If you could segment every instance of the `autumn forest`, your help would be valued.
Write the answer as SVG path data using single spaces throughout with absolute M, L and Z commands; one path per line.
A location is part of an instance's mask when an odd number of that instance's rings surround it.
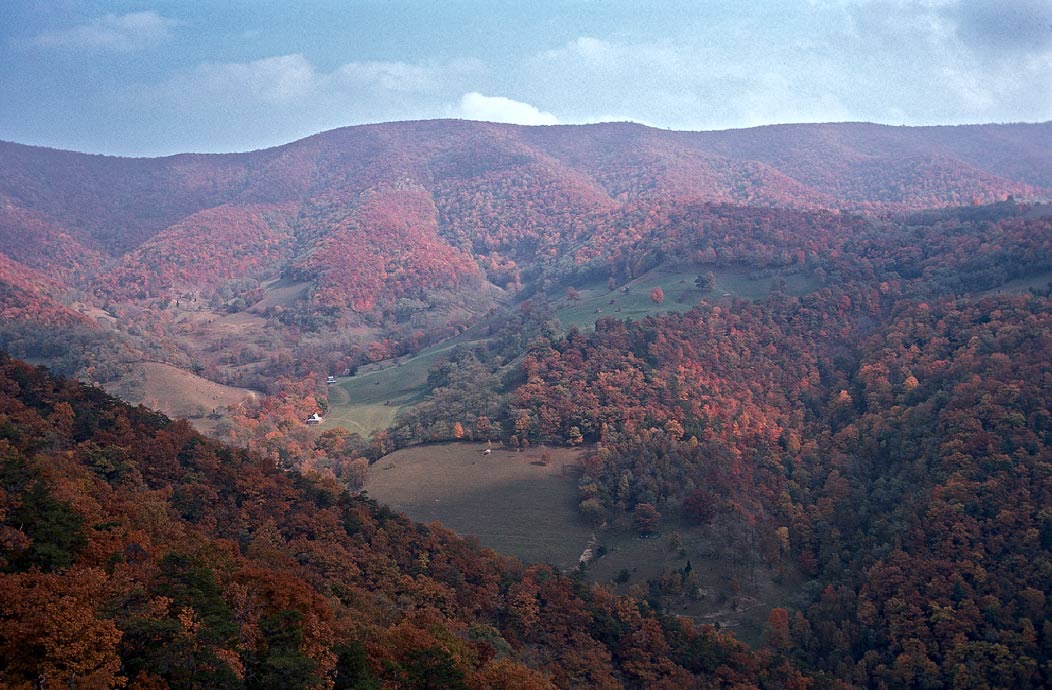
M 140 159 L 103 157 L 0 142 L 0 410 L 0 687 L 7 688 L 647 688 L 1035 688 L 1052 686 L 1052 191 L 1052 124 L 890 128 L 863 124 L 777 126 L 721 132 L 671 132 L 627 124 L 527 127 L 446 120 L 350 127 L 252 153 Z M 593 539 L 576 568 L 518 559 L 443 526 L 414 522 L 363 491 L 396 451 L 411 449 L 424 461 L 448 447 L 507 451 L 547 467 L 553 450 L 573 459 L 559 477 L 573 485 L 567 519 Z M 778 584 L 776 595 L 758 599 L 763 633 L 754 638 L 707 612 L 705 571 L 726 565 L 735 594 L 762 576 Z M 706 558 L 648 573 L 602 574 L 607 543 L 685 553 L 684 534 L 723 544 Z

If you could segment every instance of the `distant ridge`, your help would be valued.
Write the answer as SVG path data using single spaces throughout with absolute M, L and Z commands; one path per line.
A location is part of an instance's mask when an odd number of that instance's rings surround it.
M 354 126 L 327 131 L 282 146 L 235 154 L 183 154 L 159 158 L 118 158 L 0 142 L 0 254 L 79 289 L 135 299 L 204 284 L 287 273 L 316 282 L 319 303 L 369 310 L 384 293 L 404 294 L 398 286 L 449 287 L 477 277 L 475 265 L 483 255 L 494 265 L 551 250 L 553 232 L 567 241 L 582 241 L 625 214 L 668 202 L 881 213 L 994 202 L 1012 196 L 1020 200 L 1052 199 L 1052 123 L 929 127 L 897 127 L 860 123 L 780 125 L 712 132 L 667 131 L 629 123 L 533 127 L 455 120 L 435 120 Z M 400 247 L 420 248 L 409 273 L 382 269 Z

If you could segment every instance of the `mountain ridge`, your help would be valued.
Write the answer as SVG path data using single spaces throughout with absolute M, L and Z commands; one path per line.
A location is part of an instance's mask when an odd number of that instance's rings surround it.
M 220 210 L 280 206 L 302 253 L 342 223 L 360 207 L 364 194 L 414 187 L 430 197 L 439 210 L 439 235 L 452 244 L 472 241 L 475 253 L 496 251 L 507 256 L 511 238 L 540 235 L 579 223 L 593 213 L 615 212 L 627 203 L 658 203 L 669 197 L 724 204 L 884 213 L 998 201 L 1010 196 L 1026 199 L 1052 198 L 1052 123 L 915 128 L 862 124 L 784 125 L 716 132 L 671 132 L 629 123 L 536 127 L 454 120 L 431 120 L 354 126 L 331 130 L 279 146 L 245 153 L 183 154 L 159 158 L 124 158 L 0 142 L 0 250 L 20 263 L 58 275 L 80 287 L 90 287 L 88 277 L 107 273 L 140 248 L 204 217 L 219 242 L 237 240 Z
M 22 266 L 61 284 L 63 306 L 132 334 L 160 338 L 151 357 L 185 365 L 171 352 L 196 350 L 202 337 L 221 352 L 229 335 L 286 329 L 285 340 L 299 341 L 298 329 L 378 328 L 393 339 L 376 351 L 392 353 L 457 333 L 502 303 L 559 288 L 574 276 L 625 279 L 640 275 L 692 236 L 711 235 L 723 259 L 744 255 L 727 241 L 740 236 L 759 247 L 769 228 L 794 228 L 782 238 L 798 245 L 796 263 L 806 262 L 815 249 L 792 239 L 808 226 L 821 226 L 834 235 L 857 225 L 834 216 L 882 217 L 933 208 L 1052 197 L 1052 123 L 911 128 L 864 124 L 787 125 L 717 132 L 670 132 L 632 123 L 536 127 L 454 120 L 431 120 L 342 127 L 269 149 L 227 154 L 182 154 L 160 158 L 119 158 L 0 142 L 0 254 L 14 262 L 6 273 L 15 276 Z M 18 315 L 59 312 L 54 288 L 0 275 Z M 305 286 L 253 318 L 223 320 L 221 315 L 253 306 L 278 280 Z M 697 245 L 694 261 L 715 259 L 714 247 Z M 146 314 L 160 308 L 164 323 Z
M 628 120 L 581 123 L 564 123 L 549 125 L 529 125 L 457 118 L 433 118 L 427 119 L 395 120 L 345 125 L 323 130 L 285 142 L 257 148 L 232 151 L 182 151 L 170 154 L 134 156 L 82 150 L 42 144 L 25 143 L 7 139 L 0 139 L 0 147 L 7 145 L 103 158 L 133 161 L 158 160 L 192 157 L 216 157 L 248 155 L 282 148 L 335 132 L 365 128 L 386 127 L 431 123 L 458 123 L 520 129 L 553 131 L 592 128 L 637 128 L 642 130 L 690 135 L 732 134 L 736 133 L 811 128 L 863 127 L 884 130 L 941 131 L 964 130 L 995 127 L 999 128 L 1040 127 L 1052 125 L 1052 120 L 968 123 L 924 125 L 898 125 L 861 120 L 849 121 L 778 123 L 717 129 L 687 130 L 664 128 Z

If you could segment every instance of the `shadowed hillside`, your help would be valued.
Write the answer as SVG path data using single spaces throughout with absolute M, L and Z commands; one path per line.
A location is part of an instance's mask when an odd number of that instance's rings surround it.
M 98 390 L 51 378 L 41 370 L 0 357 L 0 683 L 13 688 L 64 686 L 98 688 L 371 688 L 388 687 L 468 689 L 641 688 L 661 679 L 668 687 L 718 687 L 726 683 L 803 682 L 802 674 L 713 630 L 655 614 L 643 604 L 617 597 L 544 566 L 526 566 L 459 538 L 443 528 L 417 525 L 363 497 L 352 497 L 329 482 L 281 471 L 257 455 L 227 448 L 153 412 L 120 403 Z

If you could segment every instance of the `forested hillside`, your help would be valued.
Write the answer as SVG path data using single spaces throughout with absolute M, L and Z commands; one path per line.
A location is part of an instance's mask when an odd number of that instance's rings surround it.
M 358 126 L 247 154 L 121 160 L 0 143 L 0 349 L 163 409 L 165 389 L 209 436 L 5 356 L 0 367 L 0 675 L 9 686 L 195 688 L 207 676 L 223 687 L 497 687 L 1038 688 L 1052 683 L 1052 212 L 1052 124 L 906 128 L 858 124 L 780 126 L 722 132 L 669 132 L 628 124 L 535 128 L 454 121 Z M 355 493 L 391 450 L 454 440 L 518 451 L 558 444 L 582 451 L 567 480 L 568 512 L 594 538 L 575 575 L 497 555 L 438 526 L 418 526 Z M 668 539 L 669 552 L 685 553 L 678 530 L 727 544 L 738 561 L 777 580 L 779 598 L 762 601 L 767 628 L 755 650 L 712 627 L 669 615 L 671 601 L 704 598 L 695 560 L 628 584 L 633 572 L 587 584 L 605 535 Z
M 464 541 L 442 528 L 415 525 L 366 499 L 352 497 L 331 482 L 284 472 L 260 456 L 227 448 L 151 411 L 128 407 L 95 389 L 49 377 L 41 370 L 4 358 L 0 363 L 0 671 L 3 687 L 262 688 L 563 688 L 807 686 L 803 676 L 774 655 L 753 652 L 729 637 L 657 615 L 640 603 L 617 598 L 542 565 L 526 566 Z
M 849 324 L 861 314 L 840 312 L 831 304 L 713 307 L 627 326 L 614 320 L 600 322 L 592 336 L 575 335 L 534 350 L 523 367 L 530 380 L 515 392 L 514 405 L 543 438 L 599 438 L 601 450 L 587 462 L 580 484 L 581 512 L 597 522 L 645 508 L 703 524 L 725 520 L 740 525 L 741 544 L 757 544 L 770 560 L 791 559 L 826 586 L 820 601 L 798 615 L 781 644 L 790 656 L 863 685 L 920 683 L 922 687 L 1037 687 L 1047 683 L 1050 636 L 1048 570 L 1052 565 L 1050 398 L 1052 306 L 1047 295 L 925 302 L 892 308 L 885 326 L 861 334 Z M 807 335 L 825 333 L 824 343 Z
M 246 154 L 177 156 L 159 159 L 118 159 L 7 144 L 0 145 L 0 248 L 11 258 L 90 289 L 139 290 L 149 295 L 190 288 L 279 271 L 292 254 L 317 253 L 313 244 L 379 202 L 365 200 L 377 191 L 414 189 L 438 208 L 437 232 L 455 247 L 476 254 L 522 258 L 577 229 L 605 223 L 588 217 L 634 199 L 653 203 L 670 197 L 744 205 L 863 210 L 904 210 L 1047 196 L 1052 186 L 1049 124 L 898 129 L 864 124 L 802 125 L 701 133 L 667 132 L 626 124 L 537 128 L 450 121 L 361 126 L 328 132 L 285 146 Z M 215 256 L 223 256 L 224 246 L 237 247 L 238 263 L 223 262 L 223 271 L 186 273 L 205 228 Z M 129 272 L 137 268 L 150 273 L 150 284 Z M 272 252 L 275 241 L 287 251 Z M 417 282 L 430 286 L 425 273 Z M 278 235 L 260 243 L 269 231 Z
M 776 567 L 796 567 L 810 577 L 816 601 L 794 612 L 772 611 L 770 642 L 803 670 L 821 671 L 861 687 L 1042 687 L 1049 682 L 1052 527 L 1052 395 L 1052 304 L 1047 277 L 1052 231 L 1048 218 L 971 219 L 966 212 L 915 216 L 908 225 L 881 225 L 879 233 L 851 235 L 819 261 L 836 282 L 802 297 L 776 289 L 765 300 L 708 299 L 689 311 L 628 322 L 602 316 L 592 332 L 535 330 L 524 358 L 509 370 L 501 367 L 504 336 L 454 360 L 436 379 L 431 401 L 405 417 L 392 437 L 397 444 L 444 436 L 453 425 L 475 430 L 480 414 L 512 443 L 597 443 L 585 459 L 579 484 L 580 516 L 596 525 L 631 525 L 654 532 L 682 521 L 728 530 L 739 548 Z M 1035 271 L 1046 277 L 1044 288 L 990 295 L 990 288 Z M 504 371 L 504 397 L 494 400 L 470 383 Z M 667 587 L 678 593 L 678 578 L 650 586 Z
M 663 259 L 654 249 L 695 247 L 691 261 L 801 266 L 858 231 L 860 220 L 841 211 L 889 213 L 948 206 L 1046 198 L 1052 195 L 1049 124 L 931 128 L 896 128 L 859 124 L 785 126 L 721 132 L 668 132 L 627 124 L 534 128 L 459 121 L 428 121 L 353 127 L 327 132 L 283 146 L 244 154 L 183 155 L 157 159 L 123 159 L 0 143 L 0 250 L 6 262 L 1 281 L 20 301 L 18 321 L 31 325 L 33 312 L 54 319 L 56 291 L 18 282 L 28 268 L 46 276 L 64 290 L 57 302 L 126 337 L 127 360 L 158 360 L 180 366 L 193 359 L 213 378 L 259 389 L 279 374 L 301 377 L 319 365 L 338 373 L 369 360 L 411 352 L 476 323 L 489 311 L 536 290 L 547 292 L 585 275 L 630 280 Z M 218 356 L 232 335 L 263 349 L 300 357 L 302 332 L 318 333 L 315 344 L 325 355 L 294 370 L 253 355 Z M 86 360 L 65 362 L 61 371 L 102 381 L 117 374 Z M 51 345 L 16 333 L 20 356 L 43 358 Z M 219 319 L 255 306 L 259 318 Z M 378 329 L 347 341 L 346 328 Z M 274 293 L 293 282 L 303 290 Z

